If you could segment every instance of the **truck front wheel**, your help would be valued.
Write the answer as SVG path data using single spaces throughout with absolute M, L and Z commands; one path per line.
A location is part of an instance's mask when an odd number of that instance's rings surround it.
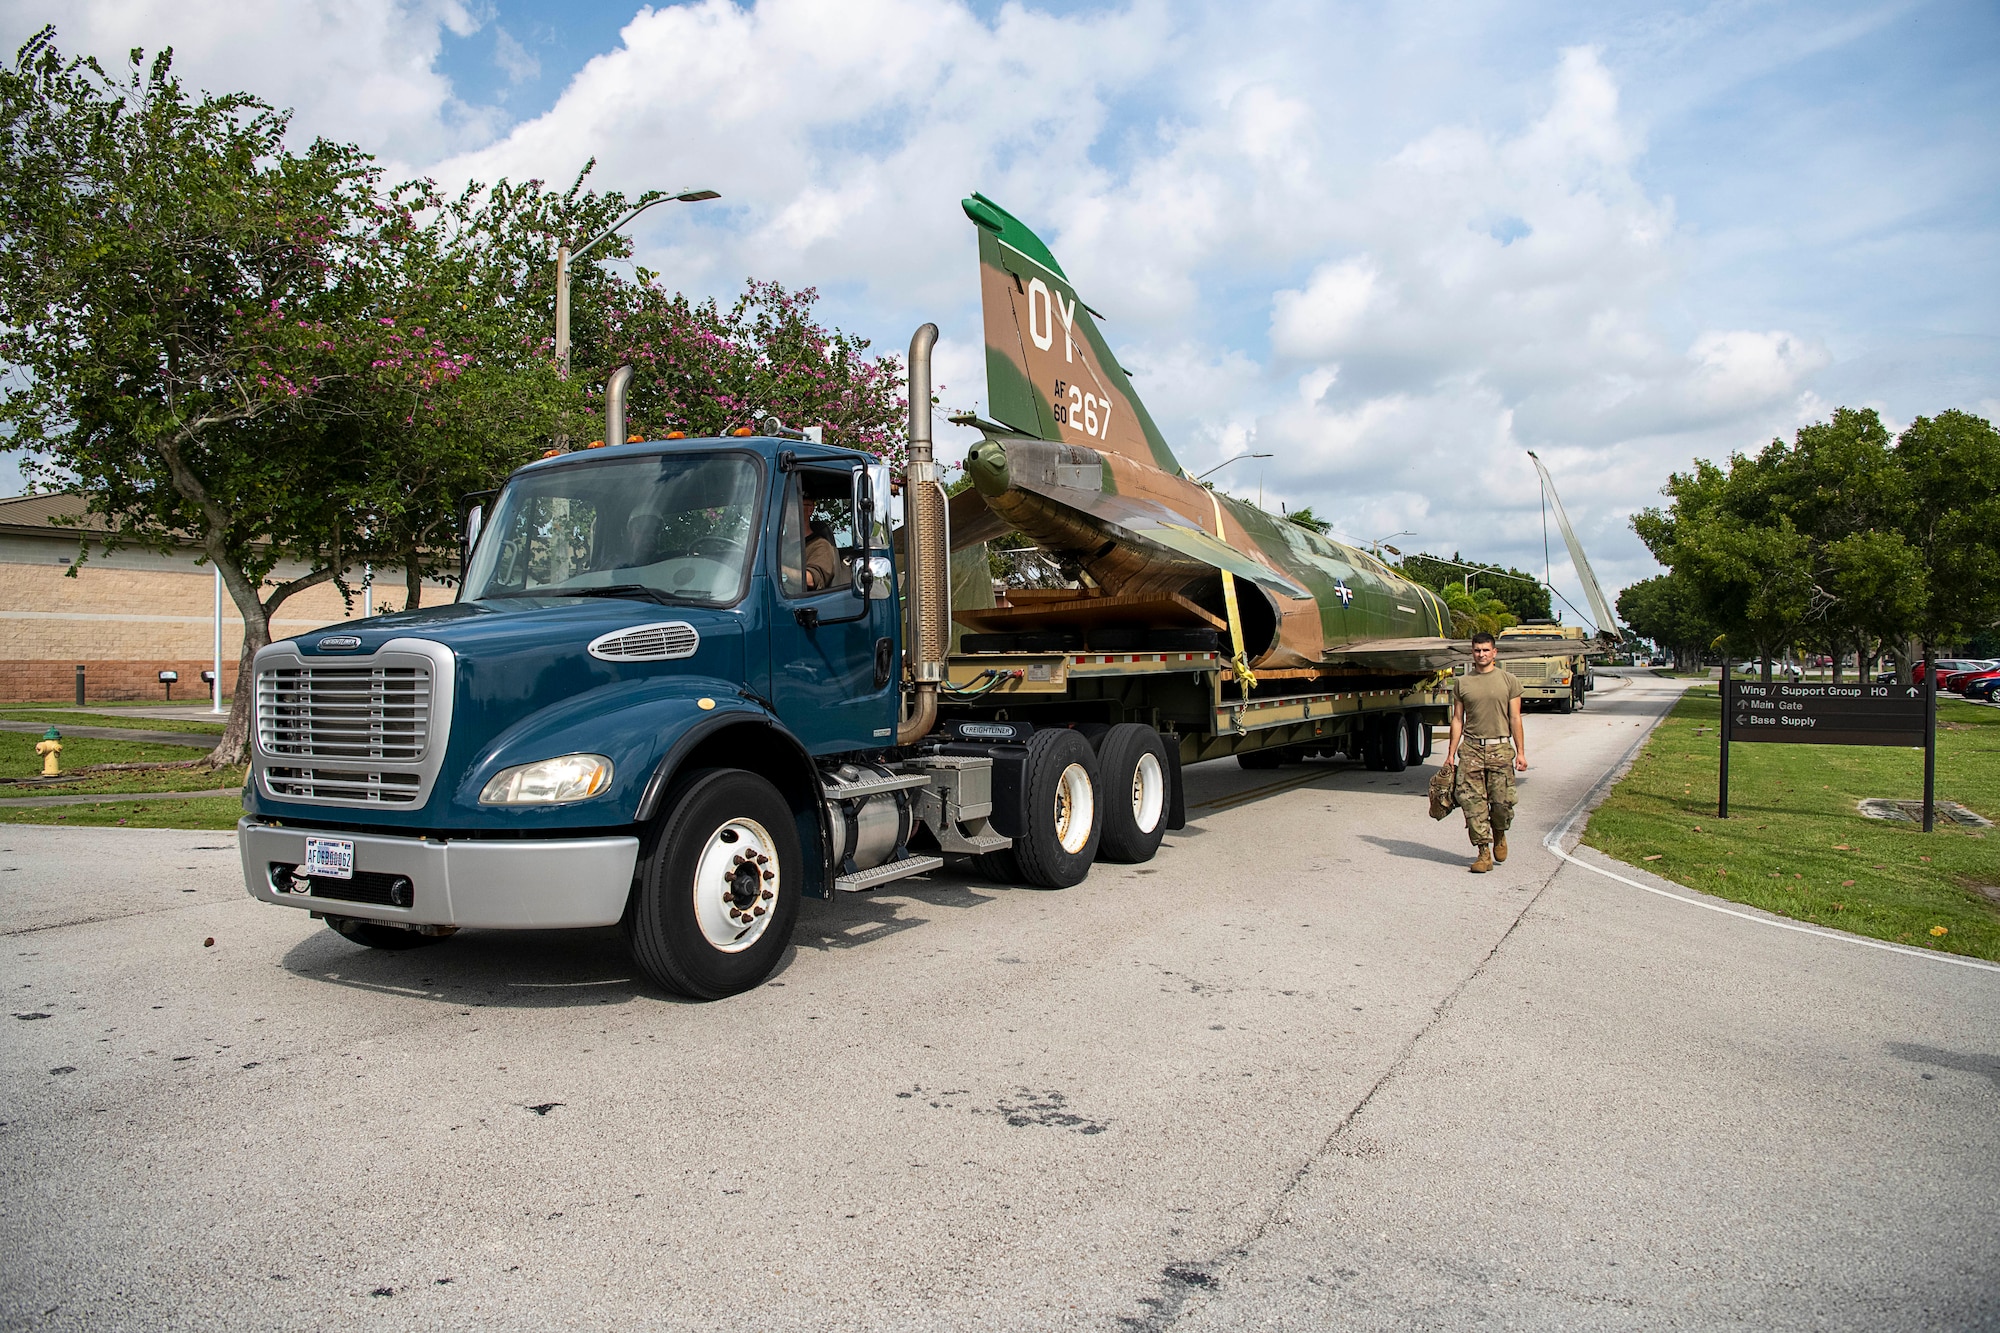
M 664 827 L 643 868 L 626 927 L 634 958 L 653 980 L 667 990 L 697 999 L 717 999 L 755 987 L 770 974 L 790 942 L 797 916 L 803 868 L 793 812 L 777 789 L 761 776 L 741 770 L 715 769 L 696 773 L 669 798 Z
M 1168 816 L 1170 774 L 1164 745 L 1157 730 L 1141 724 L 1127 723 L 1112 727 L 1102 740 L 1098 753 L 1105 794 L 1102 838 L 1098 856 L 1105 861 L 1133 864 L 1151 861 L 1163 838 Z

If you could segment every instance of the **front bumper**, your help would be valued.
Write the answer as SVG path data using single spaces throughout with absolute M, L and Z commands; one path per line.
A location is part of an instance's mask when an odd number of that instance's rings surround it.
M 440 840 L 275 828 L 246 818 L 238 823 L 240 853 L 249 895 L 262 901 L 334 915 L 416 925 L 512 929 L 594 927 L 616 924 L 624 914 L 640 846 L 637 837 L 602 837 L 544 841 Z M 304 893 L 279 887 L 284 877 L 271 868 L 303 865 L 307 836 L 340 838 L 354 843 L 354 880 L 338 881 L 291 879 Z

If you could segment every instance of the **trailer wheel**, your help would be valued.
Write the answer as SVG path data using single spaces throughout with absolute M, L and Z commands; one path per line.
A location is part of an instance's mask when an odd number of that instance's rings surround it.
M 1022 778 L 1023 801 L 1022 826 L 1010 849 L 1023 881 L 1040 887 L 1063 888 L 1082 881 L 1098 853 L 1103 829 L 1100 772 L 1096 755 L 1087 740 L 1072 730 L 1036 731 L 1029 740 Z
M 1127 723 L 1112 727 L 1101 741 L 1098 751 L 1104 790 L 1103 830 L 1098 859 L 1112 862 L 1133 864 L 1151 861 L 1163 838 L 1167 825 L 1171 781 L 1165 747 L 1157 730 L 1141 724 Z
M 777 789 L 763 777 L 743 770 L 713 769 L 697 772 L 668 798 L 666 824 L 643 867 L 625 926 L 635 962 L 662 988 L 697 999 L 718 999 L 756 986 L 773 970 L 790 941 L 797 914 L 804 869 L 793 812 Z
M 1384 754 L 1383 733 L 1377 716 L 1365 716 L 1358 720 L 1358 755 L 1367 771 L 1383 771 L 1386 763 Z
M 1431 747 L 1431 728 L 1428 722 L 1420 721 L 1415 713 L 1405 714 L 1406 730 L 1406 753 L 1409 767 L 1420 766 L 1429 756 Z
M 1401 773 L 1408 767 L 1412 738 L 1404 715 L 1398 712 L 1381 715 L 1377 723 L 1377 742 L 1381 756 L 1381 772 Z
M 371 948 L 387 951 L 405 951 L 442 943 L 449 935 L 427 934 L 360 918 L 327 916 L 325 920 L 328 927 L 349 941 Z

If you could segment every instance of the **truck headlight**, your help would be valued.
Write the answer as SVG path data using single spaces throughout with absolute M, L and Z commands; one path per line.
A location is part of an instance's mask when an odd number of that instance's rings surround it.
M 508 768 L 495 775 L 486 785 L 479 798 L 480 804 L 509 805 L 562 803 L 586 799 L 607 790 L 612 778 L 614 766 L 607 757 L 591 754 L 573 754 Z

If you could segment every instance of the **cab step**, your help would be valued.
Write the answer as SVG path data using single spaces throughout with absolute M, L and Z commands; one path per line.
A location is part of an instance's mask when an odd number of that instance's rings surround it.
M 834 881 L 834 888 L 840 892 L 856 892 L 871 889 L 881 884 L 941 868 L 944 863 L 943 858 L 937 856 L 919 855 L 909 857 L 848 875 L 838 876 Z

